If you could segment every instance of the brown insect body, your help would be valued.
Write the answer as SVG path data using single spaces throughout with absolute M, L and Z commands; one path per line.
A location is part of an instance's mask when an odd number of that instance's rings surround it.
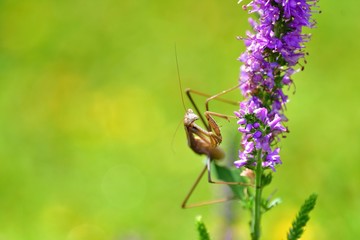
M 204 155 L 208 156 L 211 160 L 217 160 L 221 159 L 225 157 L 225 153 L 219 146 L 222 140 L 222 137 L 218 126 L 208 112 L 204 113 L 207 119 L 210 127 L 214 132 L 205 130 L 194 122 L 200 118 L 194 113 L 192 109 L 188 109 L 184 117 L 184 124 L 186 135 L 187 135 L 188 145 L 194 152 L 200 155 Z

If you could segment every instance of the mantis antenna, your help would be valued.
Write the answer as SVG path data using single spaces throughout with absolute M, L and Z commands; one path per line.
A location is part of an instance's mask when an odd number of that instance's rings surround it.
M 179 66 L 177 52 L 177 48 L 175 43 L 174 47 L 175 53 L 175 57 L 176 61 L 177 71 L 179 86 L 181 98 L 183 107 L 185 111 L 187 110 L 185 106 L 185 100 L 184 102 L 183 92 L 180 76 Z
M 181 99 L 183 108 L 186 113 L 187 110 L 185 106 L 185 102 L 184 99 L 182 86 L 181 82 L 179 66 L 177 52 L 176 42 L 174 45 L 175 56 L 177 71 L 179 87 Z M 177 126 L 171 142 L 171 147 L 173 152 L 175 152 L 173 146 L 174 140 L 177 132 L 180 126 L 183 121 L 181 120 L 178 124 Z

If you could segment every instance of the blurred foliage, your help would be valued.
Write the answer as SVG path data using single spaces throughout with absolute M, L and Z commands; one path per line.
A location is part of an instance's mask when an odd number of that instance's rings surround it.
M 309 213 L 314 209 L 316 203 L 317 195 L 315 194 L 311 194 L 305 201 L 301 207 L 295 219 L 292 223 L 292 225 L 288 233 L 287 234 L 287 239 L 290 240 L 295 240 L 300 239 L 300 238 L 304 231 L 304 229 L 307 223 L 310 219 Z
M 243 43 L 234 39 L 248 30 L 247 15 L 235 1 L 125 1 L 41 0 L 19 1 L 1 0 L 0 6 L 0 239 L 19 240 L 59 239 L 84 240 L 120 239 L 127 240 L 154 239 L 196 239 L 192 220 L 198 214 L 204 215 L 211 235 L 218 240 L 225 227 L 223 204 L 187 210 L 180 209 L 180 204 L 203 164 L 202 158 L 192 153 L 187 147 L 182 127 L 176 130 L 184 114 L 177 79 L 174 45 L 177 45 L 181 79 L 184 87 L 189 87 L 212 94 L 236 85 L 240 63 L 235 60 L 244 49 Z M 302 199 L 311 192 L 318 192 L 320 199 L 303 239 L 353 239 L 360 237 L 359 214 L 360 125 L 358 56 L 360 52 L 358 41 L 360 26 L 357 12 L 360 6 L 359 1 L 351 0 L 345 5 L 327 1 L 320 2 L 323 13 L 315 16 L 318 23 L 307 49 L 310 53 L 304 71 L 295 75 L 296 95 L 291 94 L 287 112 L 291 133 L 282 142 L 282 159 L 284 163 L 278 170 L 269 189 L 276 190 L 285 202 L 264 217 L 263 233 L 266 239 L 282 239 Z M 232 226 L 239 239 L 248 239 L 248 216 L 235 204 L 236 217 Z M 197 198 L 204 199 L 221 194 L 218 187 L 204 183 L 196 192 Z M 225 140 L 229 138 L 226 132 L 235 131 L 236 126 L 223 122 Z M 215 105 L 213 110 L 230 113 L 236 109 Z M 230 96 L 238 101 L 239 92 Z
M 197 216 L 196 222 L 196 226 L 198 234 L 198 239 L 201 240 L 210 240 L 210 237 L 205 225 L 203 221 L 202 220 L 201 216 L 199 216 L 198 218 Z

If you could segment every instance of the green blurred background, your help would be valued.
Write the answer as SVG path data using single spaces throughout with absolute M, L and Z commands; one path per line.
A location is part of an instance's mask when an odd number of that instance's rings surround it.
M 88 1 L 76 0 L 52 1 L 48 0 L 16 1 L 1 0 L 0 6 L 0 240 L 42 239 L 93 240 L 114 239 L 129 240 L 196 239 L 194 228 L 194 217 L 201 213 L 215 239 L 222 239 L 225 212 L 223 204 L 185 210 L 180 209 L 180 204 L 202 166 L 202 159 L 187 148 L 183 127 L 176 130 L 184 114 L 177 77 L 174 47 L 176 43 L 183 86 L 213 94 L 236 84 L 240 65 L 236 59 L 244 49 L 243 43 L 234 39 L 248 30 L 247 15 L 234 0 L 190 1 Z M 345 5 L 329 1 L 320 1 L 323 13 L 315 16 L 318 23 L 307 49 L 310 53 L 304 71 L 295 75 L 296 94 L 290 96 L 287 113 L 291 133 L 281 142 L 283 166 L 279 167 L 270 190 L 277 189 L 276 195 L 282 197 L 284 203 L 264 216 L 263 239 L 283 239 L 300 204 L 312 192 L 319 193 L 319 201 L 303 239 L 356 239 L 360 237 L 359 167 L 360 161 L 359 53 L 360 20 L 358 14 L 360 2 L 351 0 Z M 233 226 L 238 239 L 248 239 L 248 213 L 235 206 L 234 213 L 238 215 Z M 203 183 L 193 200 L 210 198 L 222 194 L 216 187 Z M 215 110 L 231 113 L 235 108 L 220 107 Z M 222 123 L 224 127 L 236 132 L 236 125 Z M 224 129 L 225 139 L 231 139 L 229 131 Z M 239 92 L 231 96 L 239 101 Z

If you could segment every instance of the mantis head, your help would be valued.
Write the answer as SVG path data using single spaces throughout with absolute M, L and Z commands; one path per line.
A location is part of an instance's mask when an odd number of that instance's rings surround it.
M 198 115 L 195 114 L 192 109 L 188 109 L 185 114 L 184 119 L 184 125 L 188 126 L 189 125 L 193 123 L 195 121 L 199 119 Z

